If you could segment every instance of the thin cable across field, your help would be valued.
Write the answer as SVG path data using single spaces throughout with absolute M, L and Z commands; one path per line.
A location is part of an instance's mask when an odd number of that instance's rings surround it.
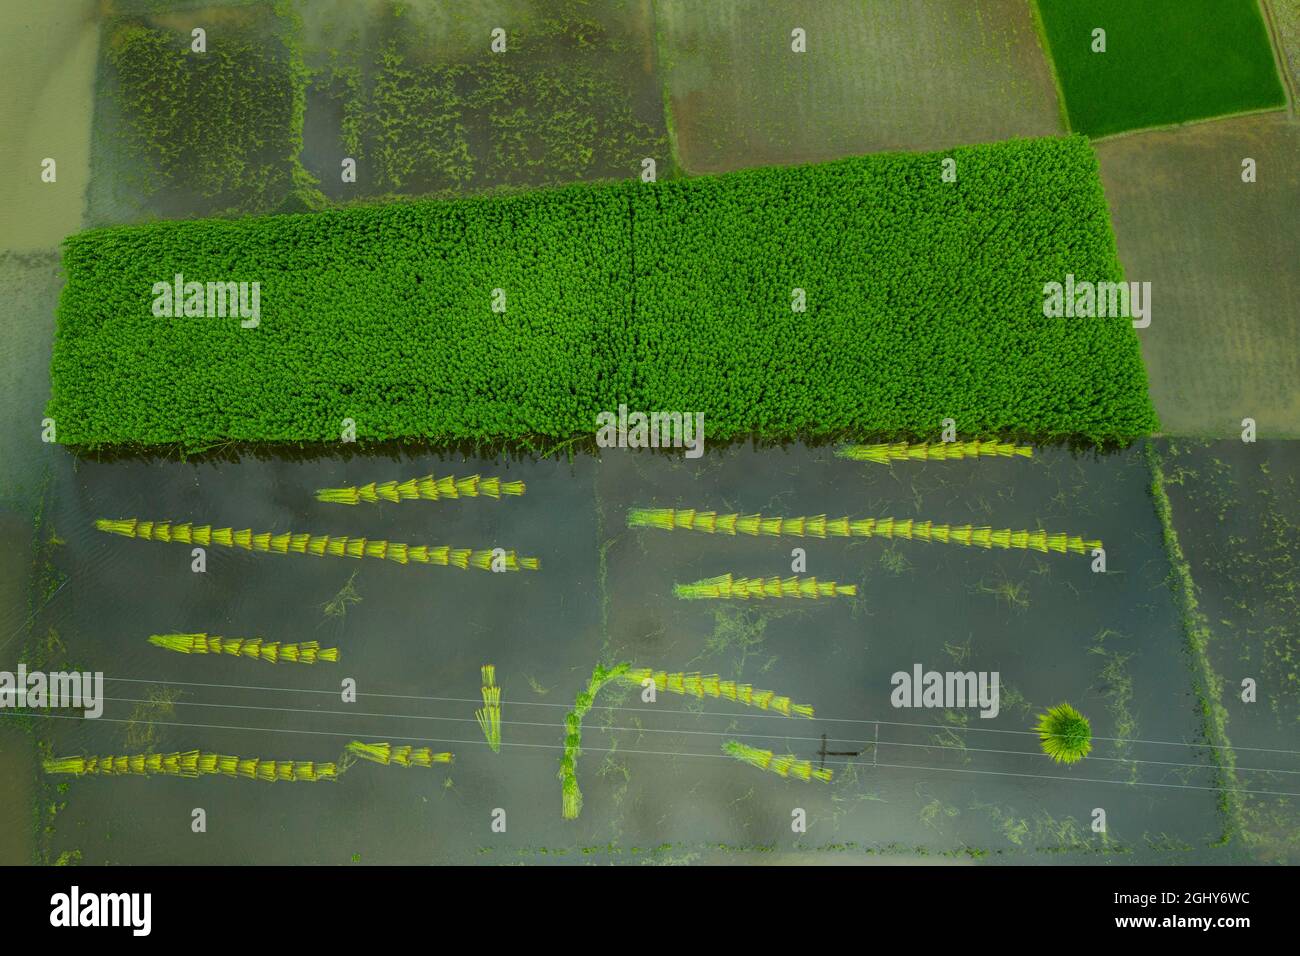
M 1137 781 L 1112 780 L 1014 772 L 880 763 L 874 764 L 862 761 L 828 760 L 827 764 L 832 766 L 879 767 L 936 772 L 949 772 L 1003 776 L 1082 783 L 1093 783 L 1181 790 L 1235 793 L 1252 795 L 1300 797 L 1300 792 L 1273 791 Z M 358 738 L 371 735 L 328 731 L 201 724 L 165 721 L 144 721 L 153 725 L 216 730 L 228 730 L 258 733 L 279 733 Z M 614 747 L 605 749 L 585 748 L 595 753 L 611 753 L 671 757 L 685 757 L 730 760 L 735 759 L 725 754 L 638 750 Z M 455 739 L 400 736 L 392 735 L 389 739 L 420 743 L 489 745 L 484 739 Z M 562 745 L 523 743 L 502 741 L 502 746 L 547 750 L 565 750 Z M 72 715 L 40 714 L 39 716 L 55 719 L 84 720 L 82 716 Z M 132 723 L 128 719 L 100 717 L 96 719 L 113 723 Z
M 105 683 L 122 682 L 243 690 L 338 695 L 338 690 L 322 690 L 143 679 L 105 676 Z M 695 711 L 666 708 L 592 704 L 592 710 L 611 710 L 692 716 L 745 717 L 789 720 L 784 715 L 758 712 L 739 712 Z M 894 721 L 865 718 L 838 718 L 816 715 L 803 719 L 831 723 L 852 723 L 932 729 L 953 729 L 952 725 Z M 358 697 L 369 697 L 455 703 L 481 704 L 480 698 L 467 698 L 358 692 Z M 1191 742 L 1093 736 L 1092 740 L 1138 744 L 1199 748 L 1209 748 L 1212 744 Z M 501 705 L 561 708 L 570 711 L 572 704 L 503 699 Z M 969 727 L 961 729 L 983 733 L 995 733 L 1038 737 L 1037 732 L 1000 728 Z M 1240 746 L 1233 744 L 1231 750 L 1292 755 L 1300 755 L 1300 750 Z
M 462 723 L 477 723 L 476 719 L 433 715 L 400 714 L 278 707 L 176 700 L 173 705 L 320 715 L 389 718 L 403 720 L 426 720 Z M 611 726 L 598 726 L 591 728 L 602 732 L 657 733 L 732 738 L 779 739 L 789 741 L 818 742 L 823 738 L 782 734 Z M 928 743 L 876 740 L 874 745 L 1020 756 L 1039 758 L 1047 756 L 1039 751 L 1019 751 Z M 1199 769 L 1214 769 L 1210 764 L 1162 761 L 1145 759 L 1091 755 L 1089 760 Z M 501 720 L 502 726 L 519 726 L 552 728 L 562 732 L 565 726 L 558 722 Z M 1300 770 L 1237 767 L 1237 772 L 1300 774 Z M 104 697 L 105 701 L 132 703 L 154 703 L 147 699 Z M 870 742 L 849 738 L 833 738 L 838 742 L 862 744 L 864 751 Z M 950 727 L 955 733 L 967 728 Z

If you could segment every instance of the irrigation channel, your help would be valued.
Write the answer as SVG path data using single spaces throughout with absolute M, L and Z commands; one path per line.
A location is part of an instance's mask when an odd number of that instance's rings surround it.
M 57 812 L 46 852 L 116 862 L 415 862 L 582 855 L 578 847 L 653 848 L 664 859 L 762 849 L 877 847 L 1051 861 L 1061 849 L 1081 860 L 1199 858 L 1224 832 L 1220 776 L 1204 738 L 1142 447 L 1100 457 L 1038 447 L 1032 457 L 881 463 L 838 459 L 833 448 L 715 449 L 699 460 L 615 450 L 563 460 L 484 460 L 453 457 L 245 458 L 237 464 L 51 459 L 37 537 L 24 557 L 49 566 L 30 610 L 5 621 L 6 661 L 24 644 L 58 663 L 105 672 L 107 701 L 97 721 L 53 715 L 36 720 L 35 735 L 53 756 L 200 751 L 266 760 L 333 761 L 350 741 L 383 741 L 455 754 L 453 763 L 429 767 L 357 766 L 339 780 L 320 784 L 138 775 L 39 778 Z M 1090 555 L 883 537 L 749 534 L 628 526 L 637 508 L 783 516 L 825 515 L 1065 533 L 1105 543 L 1107 572 L 1094 573 Z M 812 718 L 664 692 L 647 704 L 635 682 L 605 685 L 582 720 L 580 816 L 563 819 L 559 770 L 569 713 L 596 665 L 624 662 L 661 671 L 715 674 L 813 706 Z M 890 675 L 913 668 L 999 672 L 1000 711 L 893 708 Z M 526 494 L 348 503 L 318 500 L 314 492 L 429 474 L 494 477 L 525 484 Z M 716 577 L 792 577 L 793 548 L 807 552 L 803 575 L 854 589 L 831 597 L 683 600 L 673 588 Z M 1296 751 L 1236 739 L 1237 790 L 1272 800 L 1300 794 Z M 196 633 L 338 649 L 338 659 L 303 663 L 233 653 L 175 653 L 149 636 Z M 1032 725 L 1037 712 L 1068 700 L 1092 721 L 1093 752 L 1065 767 L 1042 755 Z M 390 543 L 513 550 L 541 567 L 507 574 L 394 559 Z M 205 572 L 192 571 L 191 542 L 98 530 L 96 521 L 136 518 L 211 527 Z M 832 780 L 781 779 L 723 753 L 726 741 L 805 760 Z M 332 556 L 328 542 L 296 555 L 289 532 L 385 542 L 383 560 Z M 484 664 L 493 664 L 500 695 L 500 753 L 494 753 L 478 722 Z M 220 840 L 188 841 L 193 807 L 204 806 Z M 223 527 L 266 532 L 261 546 L 219 546 Z M 808 833 L 790 832 L 792 808 L 807 809 Z M 1094 808 L 1107 811 L 1105 837 L 1090 830 Z M 506 809 L 507 832 L 491 832 L 491 812 Z M 356 681 L 356 702 L 342 701 L 343 680 Z

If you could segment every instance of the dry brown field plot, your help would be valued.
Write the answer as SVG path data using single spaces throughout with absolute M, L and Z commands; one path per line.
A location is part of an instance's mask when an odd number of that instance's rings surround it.
M 1243 417 L 1255 418 L 1260 437 L 1300 438 L 1300 305 L 1300 233 L 1295 220 L 1300 207 L 1300 126 L 1277 113 L 1115 138 L 1096 145 L 1120 255 L 1129 280 L 1152 282 L 1152 323 L 1140 333 L 1154 400 L 1166 434 L 1206 437 L 1239 437 Z M 1242 182 L 1242 161 L 1249 157 L 1257 162 L 1257 182 Z
M 855 0 L 821 0 L 816 4 L 743 0 L 657 0 L 655 7 L 660 57 L 680 162 L 691 172 L 713 172 L 756 165 L 802 163 L 883 150 L 934 150 L 956 145 L 1063 132 L 1055 88 L 1026 3 L 1006 0 L 970 4 L 964 0 L 880 0 L 865 5 Z M 791 31 L 797 27 L 806 31 L 807 53 L 791 52 Z

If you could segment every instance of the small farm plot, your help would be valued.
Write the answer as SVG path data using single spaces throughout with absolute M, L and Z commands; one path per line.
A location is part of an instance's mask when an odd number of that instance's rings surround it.
M 1198 742 L 1201 730 L 1156 516 L 1147 493 L 1149 474 L 1142 451 L 1079 459 L 1060 449 L 1036 449 L 1033 458 L 881 464 L 843 461 L 828 450 L 791 446 L 782 451 L 726 450 L 696 462 L 666 455 L 606 454 L 597 490 L 606 546 L 608 661 L 630 661 L 665 672 L 698 672 L 772 691 L 814 709 L 811 717 L 746 706 L 711 693 L 659 688 L 653 704 L 635 687 L 603 728 L 599 719 L 584 728 L 583 745 L 611 750 L 578 766 L 587 822 L 643 842 L 667 819 L 673 840 L 867 848 L 903 844 L 909 851 L 1042 860 L 1047 853 L 1113 854 L 1116 859 L 1183 859 L 1209 851 L 1228 825 L 1216 809 L 1217 766 Z M 802 535 L 628 527 L 631 509 L 650 507 L 761 515 L 893 518 L 895 528 L 925 520 L 1076 533 L 1102 540 L 1107 557 L 1106 573 L 1094 572 L 1090 556 L 981 548 L 912 537 L 819 537 L 805 521 Z M 728 573 L 749 578 L 798 574 L 856 587 L 856 595 L 683 600 L 673 586 Z M 895 701 L 896 675 L 921 665 L 922 671 L 999 673 L 999 712 L 983 718 L 974 703 Z M 1066 701 L 1090 720 L 1094 749 L 1076 765 L 1056 764 L 1039 750 L 1036 716 Z M 728 739 L 829 768 L 832 780 L 783 778 L 716 756 Z M 790 805 L 808 809 L 807 837 L 789 834 Z M 1107 834 L 1092 830 L 1094 809 L 1106 810 Z M 680 804 L 683 791 L 708 812 L 687 812 Z
M 637 346 L 640 354 L 657 356 L 637 367 L 636 408 L 706 409 L 710 436 L 719 439 L 747 433 L 827 437 L 847 432 L 903 432 L 952 416 L 970 435 L 1022 430 L 1048 436 L 1073 431 L 1103 441 L 1154 427 L 1136 340 L 1128 319 L 1045 317 L 1044 286 L 1070 273 L 1114 281 L 1119 271 L 1090 147 L 1083 137 L 1018 141 L 953 150 L 951 154 L 883 155 L 803 167 L 750 170 L 660 184 L 654 191 L 634 190 Z M 945 159 L 957 170 L 957 182 L 942 181 Z
M 1244 112 L 1281 108 L 1287 103 L 1257 0 L 1151 0 L 1142 4 L 1121 0 L 1036 0 L 1071 129 L 1093 137 Z
M 54 370 L 57 416 L 67 423 L 69 441 L 111 442 L 108 395 L 82 390 L 101 374 L 81 375 L 104 361 L 103 374 L 124 386 L 133 378 L 143 393 L 123 400 L 133 405 L 147 393 L 151 426 L 138 433 L 140 443 L 183 443 L 192 450 L 211 445 L 217 435 L 245 440 L 332 441 L 351 419 L 361 440 L 402 436 L 474 441 L 570 432 L 609 406 L 598 390 L 613 380 L 607 349 L 616 347 L 630 280 L 624 200 L 620 192 L 571 188 L 555 192 L 436 203 L 382 205 L 311 215 L 121 227 L 75 238 L 65 245 L 65 266 L 78 275 L 66 287 Z M 228 302 L 224 318 L 159 319 L 150 305 L 151 287 L 180 275 L 197 281 L 196 306 L 214 275 L 259 286 L 257 327 L 245 327 Z M 88 237 L 101 251 L 116 246 L 126 256 L 113 265 L 82 244 Z M 93 286 L 101 306 L 74 305 Z
M 102 20 L 88 209 L 92 226 L 133 221 L 143 218 L 265 212 L 280 210 L 297 189 L 307 187 L 298 160 L 305 79 L 297 54 L 294 20 L 269 3 L 200 7 L 177 12 L 114 15 Z
M 692 172 L 714 172 L 759 165 L 810 162 L 881 150 L 939 149 L 962 144 L 1061 132 L 1061 123 L 1051 75 L 1026 4 L 1007 0 L 970 4 L 936 0 L 824 0 L 815 4 L 764 0 L 656 0 L 655 9 L 660 61 L 666 84 L 665 95 L 680 161 Z M 807 52 L 794 52 L 795 29 L 803 31 Z
M 1300 391 L 1286 385 L 1300 379 L 1300 232 L 1295 227 L 1296 210 L 1300 208 L 1300 127 L 1272 114 L 1116 139 L 1096 145 L 1120 255 L 1130 281 L 1150 281 L 1152 294 L 1151 325 L 1139 331 L 1153 398 L 1166 434 L 1239 438 L 1244 418 L 1253 418 L 1262 437 L 1300 438 Z M 1243 182 L 1248 158 L 1255 181 Z
M 64 804 L 50 832 L 37 834 L 51 859 L 74 851 L 93 864 L 196 863 L 384 863 L 473 862 L 491 835 L 480 820 L 509 791 L 510 846 L 570 844 L 559 815 L 558 759 L 563 748 L 563 707 L 600 654 L 592 459 L 507 464 L 459 457 L 401 459 L 359 456 L 349 460 L 267 460 L 215 465 L 90 461 L 60 469 L 58 493 L 46 512 L 46 531 L 61 535 L 52 559 L 71 581 L 12 646 L 45 668 L 80 667 L 105 673 L 105 709 L 99 720 L 37 718 L 34 727 L 44 755 L 63 758 L 187 754 L 233 755 L 265 767 L 336 764 L 336 777 L 203 773 L 133 772 L 41 775 L 47 800 Z M 97 518 L 162 515 L 268 529 L 286 528 L 429 545 L 508 548 L 541 559 L 538 571 L 506 573 L 347 557 L 274 554 L 211 546 L 204 573 L 193 573 L 189 546 L 130 539 L 96 530 Z M 317 499 L 314 491 L 427 475 L 523 481 L 526 493 L 347 505 Z M 340 757 L 352 740 L 453 754 L 451 763 L 346 766 Z M 157 837 L 159 821 L 186 820 L 197 804 L 229 821 L 224 839 L 186 848 Z M 148 639 L 174 632 L 263 641 L 262 654 L 176 653 L 176 642 Z M 494 753 L 475 716 L 488 663 L 501 694 L 500 753 Z M 307 663 L 264 653 L 271 642 L 338 651 Z M 340 698 L 345 678 L 356 682 L 355 705 Z
M 640 174 L 644 158 L 654 159 L 658 176 L 672 172 L 655 63 L 648 1 L 630 0 L 596 4 L 567 0 L 555 3 L 419 4 L 385 1 L 314 6 L 304 11 L 307 62 L 313 69 L 305 129 L 305 163 L 331 199 L 386 195 L 456 195 L 502 186 L 539 186 L 597 179 L 630 179 Z M 351 179 L 342 172 L 346 160 L 354 166 Z
M 1243 794 L 1239 803 L 1243 840 L 1260 859 L 1272 862 L 1300 859 L 1300 819 L 1295 806 L 1297 759 L 1294 749 L 1300 714 L 1300 530 L 1300 443 L 1289 441 L 1242 442 L 1238 440 L 1207 441 L 1178 439 L 1158 442 L 1173 521 L 1196 588 L 1209 663 L 1219 682 L 1214 698 L 1222 706 L 1226 730 L 1236 755 L 1238 786 L 1254 792 Z

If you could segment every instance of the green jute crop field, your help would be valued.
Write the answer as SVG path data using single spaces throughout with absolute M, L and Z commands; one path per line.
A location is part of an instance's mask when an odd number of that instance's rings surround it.
M 49 411 L 63 443 L 87 446 L 178 446 L 190 452 L 227 442 L 287 443 L 335 441 L 349 419 L 359 441 L 412 440 L 436 443 L 564 439 L 593 429 L 597 413 L 620 405 L 704 412 L 714 440 L 933 434 L 951 416 L 964 434 L 1015 434 L 1106 442 L 1130 439 L 1156 428 L 1137 339 L 1127 318 L 1061 319 L 1043 315 L 1044 284 L 1073 274 L 1096 282 L 1122 279 L 1093 152 L 1084 138 L 1013 141 L 934 154 L 891 154 L 658 183 L 581 185 L 517 196 L 408 203 L 247 220 L 156 223 L 86 232 L 67 240 Z M 198 284 L 215 278 L 261 284 L 258 326 L 223 317 L 155 315 L 153 288 L 179 275 Z

